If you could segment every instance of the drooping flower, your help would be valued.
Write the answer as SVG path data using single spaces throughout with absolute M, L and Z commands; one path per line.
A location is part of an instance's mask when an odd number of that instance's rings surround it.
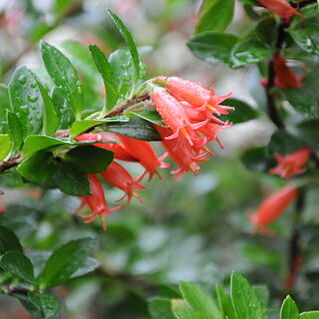
M 139 195 L 135 192 L 139 190 L 145 189 L 145 187 L 139 183 L 141 179 L 134 179 L 126 169 L 121 165 L 117 162 L 113 161 L 108 167 L 106 171 L 101 174 L 106 181 L 115 187 L 119 188 L 121 190 L 126 194 L 116 201 L 120 201 L 126 197 L 127 197 L 127 202 L 125 205 L 129 205 L 133 196 L 137 198 L 141 202 L 143 202 Z
M 257 229 L 261 231 L 265 231 L 266 226 L 276 220 L 285 210 L 289 205 L 298 195 L 298 191 L 296 187 L 292 186 L 287 186 L 277 191 L 264 200 L 259 207 L 256 213 L 250 216 L 250 221 L 257 226 Z
M 281 176 L 282 178 L 289 179 L 294 175 L 303 174 L 305 171 L 304 165 L 307 163 L 311 154 L 311 149 L 307 148 L 304 148 L 289 154 L 285 156 L 281 156 L 280 154 L 276 153 L 274 155 L 277 160 L 278 164 L 277 166 L 269 170 L 269 173 Z
M 257 0 L 261 5 L 265 7 L 269 10 L 275 13 L 281 17 L 286 19 L 290 19 L 292 15 L 296 15 L 302 17 L 303 17 L 303 15 L 299 13 L 296 9 L 291 6 L 288 1 L 284 0 Z
M 165 137 L 170 136 L 172 132 L 171 129 L 160 126 L 156 126 L 156 129 L 162 139 L 162 144 L 165 149 L 168 153 L 171 158 L 179 165 L 179 168 L 173 171 L 172 172 L 177 180 L 180 180 L 183 176 L 185 172 L 192 171 L 194 175 L 198 175 L 197 170 L 201 169 L 200 168 L 197 163 L 207 160 L 207 153 L 202 154 L 200 155 L 196 155 L 193 149 L 184 137 L 182 136 L 177 137 L 176 139 L 170 140 L 165 139 Z
M 300 88 L 305 86 L 306 85 L 301 82 L 304 77 L 304 75 L 296 75 L 291 68 L 288 67 L 286 61 L 284 57 L 278 53 L 277 52 L 274 56 L 274 68 L 276 76 L 275 81 L 275 85 L 281 88 L 291 88 L 296 87 Z
M 149 142 L 144 141 L 132 138 L 122 135 L 117 135 L 119 139 L 123 145 L 126 151 L 130 154 L 135 158 L 139 160 L 137 161 L 146 169 L 142 176 L 143 178 L 147 174 L 149 174 L 149 181 L 155 173 L 161 180 L 162 178 L 157 169 L 160 168 L 165 168 L 169 167 L 169 164 L 164 162 L 162 157 L 158 157 L 156 153 Z
M 86 219 L 85 223 L 91 223 L 94 219 L 98 218 L 101 220 L 102 226 L 105 231 L 106 225 L 105 216 L 111 215 L 110 210 L 108 207 L 101 182 L 99 180 L 95 174 L 90 174 L 87 176 L 90 182 L 90 186 L 92 194 L 87 196 L 79 197 L 85 206 L 87 206 L 91 210 L 91 214 L 79 217 Z M 112 208 L 113 210 L 118 208 Z

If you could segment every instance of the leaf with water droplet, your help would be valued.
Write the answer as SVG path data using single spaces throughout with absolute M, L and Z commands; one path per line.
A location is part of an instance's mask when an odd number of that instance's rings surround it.
M 6 109 L 11 109 L 8 87 L 2 84 L 0 86 L 0 134 L 4 134 L 8 132 L 7 123 L 6 113 Z

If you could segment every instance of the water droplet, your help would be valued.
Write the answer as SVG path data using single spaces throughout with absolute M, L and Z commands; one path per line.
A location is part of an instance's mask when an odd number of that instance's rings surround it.
M 29 96 L 27 97 L 30 102 L 36 102 L 38 99 L 38 97 L 36 96 Z
M 22 75 L 21 74 L 18 78 L 18 80 L 21 84 L 25 84 L 27 80 L 26 76 Z

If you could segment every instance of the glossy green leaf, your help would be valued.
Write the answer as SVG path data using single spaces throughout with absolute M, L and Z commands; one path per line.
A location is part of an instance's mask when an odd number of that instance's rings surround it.
M 2 254 L 7 251 L 18 251 L 22 252 L 23 250 L 18 238 L 16 236 L 11 230 L 5 227 L 0 225 L 0 254 Z
M 248 40 L 242 41 L 236 44 L 233 48 L 231 53 L 232 67 L 235 68 L 241 67 L 257 63 L 265 59 L 270 58 L 272 54 L 272 50 L 266 46 L 263 42 L 253 38 Z
M 36 136 L 28 136 L 25 141 L 25 143 L 22 150 L 24 157 L 27 157 L 36 152 L 44 150 L 51 149 L 55 147 L 64 145 L 69 146 L 67 145 L 71 146 L 77 144 L 74 141 L 67 139 L 62 140 L 48 136 L 38 136 L 34 135 Z
M 23 133 L 22 126 L 17 116 L 13 112 L 9 112 L 7 111 L 8 132 L 13 145 L 12 144 L 12 149 L 14 152 L 18 152 L 21 150 L 23 143 Z
M 299 124 L 294 128 L 294 132 L 296 136 L 303 140 L 303 141 L 312 147 L 316 150 L 318 150 L 319 148 L 319 129 L 318 131 L 319 124 L 319 120 L 308 120 L 310 121 L 305 121 Z
M 260 20 L 257 25 L 255 29 L 256 34 L 260 41 L 261 41 L 267 44 L 272 47 L 276 44 L 276 40 L 278 35 L 278 28 L 276 19 L 272 16 L 266 16 Z
M 28 294 L 29 299 L 32 303 L 37 309 L 40 316 L 39 318 L 42 319 L 59 319 L 60 317 L 59 313 L 60 309 L 60 303 L 56 297 L 49 295 L 36 293 L 30 291 Z
M 95 174 L 100 173 L 105 171 L 113 159 L 113 152 L 102 148 L 91 145 L 83 145 L 72 149 L 65 154 L 64 160 L 69 163 L 74 167 L 81 172 L 88 174 L 88 173 Z
M 74 3 L 74 0 L 55 0 L 53 10 L 54 14 L 58 17 L 60 17 L 67 13 L 67 12 L 71 7 Z
M 136 78 L 140 78 L 140 59 L 135 42 L 130 32 L 120 18 L 115 14 L 112 11 L 108 10 L 108 13 L 111 17 L 116 25 L 118 29 L 121 33 L 128 47 L 132 57 L 134 65 Z
M 231 298 L 220 285 L 216 285 L 216 294 L 220 312 L 221 312 L 224 318 L 232 319 L 236 319 L 235 311 L 232 303 Z
M 13 251 L 8 251 L 1 257 L 0 264 L 1 268 L 15 276 L 16 276 L 22 280 L 32 284 L 36 282 L 35 281 L 33 271 L 33 266 L 31 262 L 21 251 L 15 250 Z
M 90 129 L 100 125 L 105 124 L 112 122 L 129 122 L 129 118 L 125 116 L 118 116 L 116 117 L 112 117 L 106 118 L 99 120 L 83 120 L 74 122 L 71 127 L 70 132 L 70 137 L 74 138 L 75 137 L 85 132 Z
M 284 300 L 281 307 L 280 314 L 280 319 L 298 319 L 299 317 L 299 311 L 295 302 L 290 296 L 287 296 Z
M 222 319 L 222 316 L 218 308 L 213 299 L 209 297 L 197 286 L 192 283 L 188 282 L 182 282 L 179 284 L 179 288 L 182 294 L 183 298 L 189 305 L 195 313 L 216 319 Z
M 74 272 L 70 278 L 74 278 L 82 276 L 91 272 L 98 268 L 100 266 L 100 262 L 94 258 L 88 257 L 86 260 L 84 265 L 79 268 Z
M 313 21 L 314 22 L 306 20 L 296 26 L 296 28 L 289 30 L 289 33 L 299 46 L 307 52 L 312 54 L 317 55 L 319 54 L 319 28 L 318 24 Z
M 10 111 L 11 107 L 9 95 L 9 92 L 8 87 L 2 84 L 0 84 L 0 134 L 5 134 L 8 132 L 7 123 L 7 114 L 6 110 L 9 109 Z
M 85 196 L 90 195 L 91 192 L 89 182 L 85 174 L 79 171 L 69 164 L 61 161 L 62 162 L 55 162 L 55 171 L 53 176 L 53 180 L 61 191 L 67 194 L 74 196 Z
M 267 172 L 271 167 L 275 166 L 276 162 L 271 156 L 270 158 L 266 147 L 256 147 L 246 151 L 241 157 L 241 160 L 244 165 L 250 170 L 260 173 Z
M 172 319 L 176 318 L 173 315 L 171 308 L 171 301 L 168 299 L 160 298 L 157 298 L 150 300 L 148 304 L 148 309 L 152 319 Z
M 82 86 L 79 80 L 77 72 L 67 57 L 54 47 L 43 41 L 42 40 L 41 45 L 42 58 L 48 73 L 52 79 L 55 84 L 65 93 L 70 101 L 73 108 L 78 117 L 82 109 L 83 99 Z
M 68 129 L 75 120 L 75 113 L 73 109 L 72 105 L 70 101 L 66 96 L 63 89 L 60 87 L 55 87 L 52 92 L 52 96 L 51 97 L 55 107 L 59 120 L 60 118 L 59 124 L 59 128 L 62 129 Z
M 242 318 L 249 319 L 263 319 L 264 315 L 263 308 L 254 291 L 246 279 L 239 274 L 234 272 L 231 277 L 231 295 L 232 301 L 237 318 L 238 319 Z
M 21 175 L 27 179 L 32 182 L 38 183 L 42 183 L 48 181 L 52 176 L 54 172 L 54 163 L 53 157 L 51 152 L 47 152 L 38 152 L 21 162 L 17 168 L 17 170 Z
M 148 110 L 143 110 L 145 111 L 132 112 L 124 113 L 126 116 L 131 117 L 138 117 L 154 124 L 158 125 L 165 126 L 165 123 L 157 112 Z
M 239 123 L 247 121 L 254 119 L 258 117 L 259 113 L 247 103 L 243 101 L 239 100 L 235 98 L 230 98 L 221 103 L 224 105 L 230 106 L 234 106 L 235 110 L 226 115 L 221 117 L 221 119 L 226 121 L 227 120 L 234 123 Z
M 160 136 L 158 134 L 151 123 L 140 118 L 131 118 L 128 122 L 123 124 L 119 123 L 109 123 L 106 130 L 115 133 L 142 140 L 149 141 L 157 141 L 161 140 Z
M 0 134 L 0 146 L 1 144 L 0 153 L 0 161 L 4 160 L 6 157 L 10 152 L 12 145 L 11 139 L 10 139 L 9 135 L 5 134 Z
M 116 102 L 118 97 L 118 91 L 113 82 L 113 71 L 110 64 L 106 58 L 103 52 L 95 45 L 90 45 L 89 48 L 95 63 L 98 70 L 102 76 L 106 91 L 106 111 L 108 111 L 112 109 Z
M 42 96 L 37 83 L 36 79 L 34 75 L 29 69 L 24 66 L 22 66 L 15 71 L 10 82 L 9 87 L 10 97 L 12 105 L 12 110 L 20 121 L 24 137 L 29 135 L 41 133 L 42 129 L 43 105 Z
M 204 0 L 197 25 L 196 24 L 195 33 L 201 33 L 207 31 L 224 31 L 232 20 L 234 12 L 235 0 Z
M 271 137 L 268 147 L 269 151 L 270 154 L 277 153 L 281 154 L 282 155 L 286 155 L 288 154 L 296 151 L 307 146 L 307 144 L 298 138 L 290 134 L 285 130 L 277 130 Z
M 200 319 L 198 315 L 195 312 L 185 301 L 178 299 L 173 299 L 171 302 L 171 307 L 176 319 Z
M 212 32 L 207 32 L 193 36 L 187 43 L 187 45 L 194 55 L 199 58 L 209 63 L 213 63 L 220 62 L 230 63 L 231 59 L 230 53 L 238 41 L 238 37 L 232 34 L 210 31 Z
M 92 251 L 94 246 L 95 242 L 92 238 L 85 238 L 71 241 L 57 249 L 51 256 L 48 261 L 43 271 L 39 277 L 41 287 L 45 288 L 59 285 L 65 282 L 70 279 L 73 274 L 79 269 L 84 266 L 87 258 Z
M 307 312 L 304 312 L 299 315 L 299 319 L 319 319 L 319 311 L 311 311 Z

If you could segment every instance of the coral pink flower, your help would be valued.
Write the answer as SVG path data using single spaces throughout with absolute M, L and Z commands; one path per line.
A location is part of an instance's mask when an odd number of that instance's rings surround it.
M 303 166 L 308 162 L 311 152 L 312 151 L 308 148 L 304 148 L 292 153 L 285 156 L 282 156 L 277 153 L 274 154 L 274 155 L 278 162 L 277 166 L 269 170 L 269 173 L 278 175 L 282 177 L 282 178 L 289 179 L 294 175 L 301 174 L 305 172 L 305 168 Z
M 149 181 L 155 173 L 160 179 L 162 179 L 161 175 L 157 171 L 158 168 L 165 168 L 170 167 L 168 163 L 163 162 L 163 157 L 159 158 L 153 149 L 150 143 L 121 135 L 117 135 L 122 144 L 127 152 L 132 156 L 138 160 L 138 161 L 146 170 L 142 176 L 143 178 L 148 172 L 149 176 Z
M 93 143 L 94 146 L 102 148 L 107 149 L 114 152 L 114 158 L 117 159 L 127 161 L 136 162 L 140 161 L 138 159 L 134 157 L 128 152 L 126 150 L 123 146 L 123 145 L 117 143 L 115 139 L 111 137 L 112 136 L 108 134 L 106 137 L 104 134 L 85 133 L 75 138 L 76 141 L 92 141 L 97 142 L 95 141 L 110 142 L 108 143 Z
M 207 154 L 205 153 L 201 155 L 195 155 L 193 149 L 182 135 L 173 140 L 168 140 L 164 138 L 168 136 L 173 132 L 169 129 L 161 126 L 156 126 L 156 129 L 162 139 L 162 144 L 165 149 L 173 160 L 179 165 L 179 169 L 172 171 L 172 172 L 177 180 L 180 180 L 185 172 L 192 171 L 197 176 L 197 172 L 200 168 L 196 162 L 207 161 Z
M 108 167 L 106 171 L 101 174 L 106 181 L 115 187 L 119 188 L 121 190 L 125 193 L 123 197 L 116 201 L 120 201 L 126 197 L 128 198 L 126 205 L 130 203 L 133 196 L 137 198 L 140 202 L 144 202 L 142 200 L 136 192 L 137 191 L 145 188 L 145 186 L 139 184 L 140 179 L 135 180 L 125 168 L 117 162 L 113 161 Z
M 199 128 L 203 126 L 209 122 L 206 119 L 202 122 L 192 124 L 189 119 L 184 109 L 183 105 L 179 102 L 163 88 L 155 88 L 152 95 L 152 99 L 155 105 L 157 111 L 161 116 L 166 125 L 171 129 L 173 134 L 164 138 L 167 140 L 177 138 L 180 134 L 184 135 L 190 144 L 193 145 L 193 141 L 190 137 L 190 132 Z
M 188 80 L 177 77 L 170 77 L 166 78 L 162 78 L 165 79 L 167 87 L 172 95 L 178 100 L 187 102 L 195 108 L 203 107 L 207 108 L 214 113 L 218 115 L 223 114 L 228 114 L 230 110 L 234 110 L 234 108 L 232 107 L 221 105 L 219 104 L 228 98 L 232 95 L 232 93 L 222 96 L 216 96 L 214 90 L 209 90 L 205 88 L 200 84 L 193 81 Z
M 0 213 L 5 212 L 7 211 L 7 207 L 3 205 L 0 205 Z
M 108 208 L 102 185 L 98 178 L 94 174 L 89 174 L 88 177 L 92 194 L 84 197 L 79 197 L 83 203 L 85 205 L 93 212 L 88 215 L 84 216 L 80 216 L 81 218 L 86 219 L 85 223 L 90 223 L 96 218 L 100 218 L 104 231 L 106 228 L 106 223 L 104 217 L 112 214 L 108 211 L 111 210 Z M 111 209 L 117 209 L 116 207 Z
M 270 196 L 262 202 L 256 213 L 250 216 L 251 223 L 255 224 L 260 231 L 265 231 L 265 227 L 269 224 L 276 220 L 284 211 L 289 205 L 298 195 L 298 190 L 293 186 L 288 186 L 279 190 Z
M 287 66 L 286 61 L 284 57 L 278 53 L 274 55 L 274 68 L 276 76 L 275 83 L 277 87 L 284 88 L 302 87 L 306 86 L 300 81 L 304 78 L 304 75 L 299 76 L 294 73 L 292 69 Z
M 275 13 L 281 17 L 286 19 L 290 19 L 292 15 L 297 15 L 301 17 L 303 17 L 303 15 L 301 14 L 294 8 L 285 0 L 257 0 L 258 2 L 269 10 Z

